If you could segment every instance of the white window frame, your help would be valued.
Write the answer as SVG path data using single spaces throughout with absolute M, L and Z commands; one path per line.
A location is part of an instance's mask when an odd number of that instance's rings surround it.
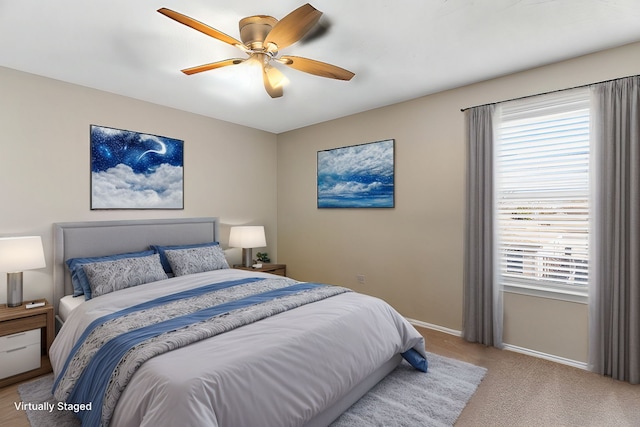
M 495 114 L 494 173 L 494 206 L 495 276 L 499 282 L 503 291 L 508 292 L 582 303 L 588 303 L 588 281 L 576 273 L 589 275 L 588 267 L 584 270 L 579 262 L 587 262 L 582 260 L 568 266 L 566 258 L 572 256 L 565 253 L 556 258 L 549 254 L 548 246 L 544 244 L 532 251 L 527 244 L 523 245 L 524 249 L 516 249 L 530 252 L 528 258 L 524 253 L 521 262 L 518 257 L 504 257 L 501 252 L 508 244 L 503 240 L 500 226 L 508 223 L 500 222 L 500 204 L 511 197 L 507 191 L 500 193 L 502 186 L 507 185 L 501 179 L 501 166 L 500 162 L 503 124 L 507 122 L 515 123 L 546 115 L 560 115 L 574 111 L 587 109 L 589 115 L 591 110 L 590 103 L 590 93 L 588 88 L 566 91 L 505 103 L 497 107 Z M 554 262 L 559 262 L 559 269 L 571 269 L 573 285 L 563 284 L 554 279 L 544 279 L 540 272 L 545 270 L 540 264 L 532 265 L 546 256 Z M 586 197 L 588 214 L 586 243 L 588 252 L 591 230 L 591 185 L 587 182 L 586 188 L 575 189 L 577 196 Z M 588 170 L 586 179 L 590 182 L 592 173 L 590 166 L 591 161 L 587 160 Z M 542 201 L 548 195 L 543 191 L 538 191 Z M 513 194 L 513 200 L 520 200 L 517 191 Z M 518 270 L 523 272 L 522 278 L 515 277 Z M 502 274 L 510 268 L 512 269 L 511 274 Z M 579 205 L 575 208 L 579 211 L 585 205 Z M 524 214 L 522 219 L 532 219 L 523 217 L 536 215 Z M 556 253 L 563 244 L 559 244 L 555 249 Z M 560 237 L 558 243 L 563 242 L 564 237 Z M 567 194 L 572 194 L 573 189 L 569 189 Z M 591 153 L 590 141 L 587 141 Z M 529 275 L 524 274 L 526 268 Z M 551 274 L 545 277 L 555 277 Z

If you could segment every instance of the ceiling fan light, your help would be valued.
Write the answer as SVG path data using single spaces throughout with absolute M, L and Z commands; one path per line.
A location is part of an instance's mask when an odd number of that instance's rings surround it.
M 272 79 L 272 83 L 275 88 L 279 88 L 284 87 L 288 85 L 290 81 L 289 80 L 283 73 L 276 75 L 278 76 Z

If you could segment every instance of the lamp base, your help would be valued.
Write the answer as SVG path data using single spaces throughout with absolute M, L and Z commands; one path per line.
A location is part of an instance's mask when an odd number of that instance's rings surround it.
M 23 299 L 23 272 L 17 272 L 15 273 L 7 273 L 7 307 L 17 307 L 22 305 Z
M 251 267 L 253 263 L 252 258 L 252 248 L 243 248 L 242 251 L 242 263 L 244 267 Z

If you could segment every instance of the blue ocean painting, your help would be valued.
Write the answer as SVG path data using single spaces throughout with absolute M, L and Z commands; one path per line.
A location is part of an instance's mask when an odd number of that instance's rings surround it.
M 328 150 L 318 152 L 317 159 L 317 190 L 318 208 L 394 208 L 394 139 L 382 141 Z
M 183 141 L 177 139 L 101 126 L 91 125 L 90 131 L 91 153 L 91 209 L 183 209 Z

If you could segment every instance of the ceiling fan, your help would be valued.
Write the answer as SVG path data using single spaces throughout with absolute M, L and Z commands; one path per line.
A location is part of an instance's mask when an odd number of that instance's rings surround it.
M 237 47 L 249 56 L 245 58 L 233 58 L 180 70 L 188 75 L 251 61 L 261 65 L 264 86 L 268 94 L 273 98 L 281 97 L 283 93 L 283 85 L 284 75 L 271 63 L 276 62 L 295 69 L 318 76 L 349 81 L 355 74 L 345 69 L 316 60 L 295 56 L 284 55 L 278 56 L 279 51 L 291 45 L 301 39 L 318 21 L 323 14 L 308 3 L 291 12 L 279 21 L 273 17 L 264 15 L 250 16 L 239 20 L 240 41 L 192 18 L 166 8 L 162 8 L 157 11 L 176 21 L 221 41 Z

